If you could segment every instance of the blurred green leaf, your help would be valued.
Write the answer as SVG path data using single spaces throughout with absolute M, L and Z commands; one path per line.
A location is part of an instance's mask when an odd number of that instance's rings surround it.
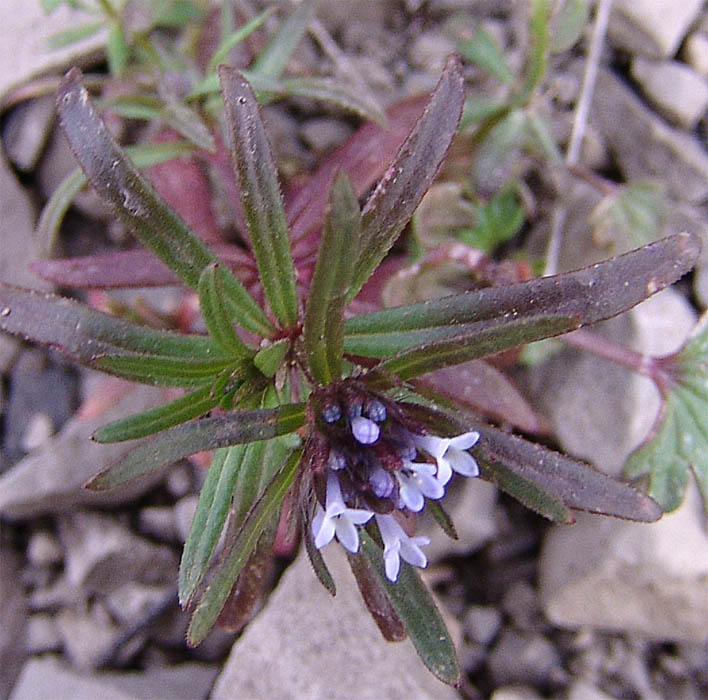
M 353 299 L 381 262 L 411 217 L 432 182 L 456 132 L 462 110 L 464 95 L 463 77 L 458 59 L 454 56 L 448 59 L 439 82 L 419 120 L 400 148 L 397 155 L 363 207 L 358 259 L 347 299 Z
M 67 30 L 59 32 L 48 38 L 48 45 L 50 49 L 57 49 L 77 42 L 95 35 L 106 25 L 103 21 L 89 23 L 78 25 Z
M 508 187 L 503 189 L 498 193 L 484 206 L 477 209 L 477 221 L 474 228 L 459 231 L 457 235 L 465 243 L 486 252 L 492 252 L 498 245 L 511 239 L 521 228 L 524 222 L 524 211 L 519 201 L 515 187 Z
M 297 430 L 304 422 L 304 405 L 292 404 L 278 408 L 236 412 L 189 422 L 169 429 L 147 439 L 119 460 L 90 480 L 85 487 L 92 490 L 103 490 L 113 488 L 197 452 L 273 438 Z
M 203 416 L 218 404 L 222 398 L 209 384 L 168 403 L 108 424 L 100 428 L 93 434 L 92 439 L 99 443 L 108 443 L 136 439 L 156 433 L 189 420 Z
M 52 12 L 56 9 L 62 4 L 63 0 L 40 0 L 43 10 L 48 14 Z
M 549 0 L 531 0 L 530 39 L 530 45 L 525 64 L 522 88 L 516 96 L 516 102 L 520 107 L 527 104 L 538 86 L 546 74 L 547 68 L 549 48 L 549 27 L 550 13 Z
M 398 580 L 392 584 L 385 576 L 382 551 L 364 529 L 360 530 L 361 546 L 360 556 L 364 556 L 377 577 L 393 608 L 403 624 L 419 656 L 428 669 L 441 681 L 453 686 L 459 683 L 460 673 L 454 646 L 443 621 L 427 589 L 412 566 L 402 561 Z
M 88 179 L 101 197 L 112 209 L 119 219 L 135 232 L 142 242 L 189 286 L 196 287 L 203 268 L 217 259 L 201 241 L 155 191 L 117 144 L 96 112 L 86 90 L 82 85 L 80 71 L 72 68 L 62 80 L 59 91 L 58 110 L 64 132 L 75 155 Z M 233 275 L 223 271 L 231 291 L 239 291 L 230 297 L 238 306 L 240 324 L 249 330 L 267 335 L 274 329 L 263 311 Z
M 107 57 L 110 73 L 116 77 L 120 77 L 123 72 L 129 58 L 131 50 L 126 40 L 122 27 L 119 22 L 115 22 L 110 27 L 108 32 L 107 49 Z
M 203 17 L 206 12 L 195 3 L 188 0 L 152 0 L 154 15 L 154 21 L 157 26 L 172 27 L 181 27 L 185 25 L 189 22 Z
M 244 357 L 253 354 L 238 336 L 233 326 L 231 317 L 228 311 L 224 296 L 222 276 L 218 263 L 210 263 L 201 273 L 198 285 L 200 307 L 205 324 L 210 335 L 214 341 L 225 353 Z
M 558 12 L 552 16 L 550 26 L 550 49 L 552 53 L 562 53 L 569 50 L 580 38 L 589 17 L 590 7 L 587 0 L 564 0 Z
M 557 144 L 551 135 L 547 121 L 536 114 L 527 112 L 525 124 L 525 134 L 528 150 L 533 153 L 537 153 L 543 158 L 548 159 L 551 163 L 560 164 L 563 157 Z
M 227 59 L 229 54 L 237 45 L 262 26 L 268 17 L 275 11 L 275 7 L 268 7 L 250 21 L 231 33 L 224 37 L 212 55 L 207 70 L 207 74 L 215 73 L 217 66 L 222 63 Z
M 157 98 L 153 96 L 143 95 L 125 95 L 106 102 L 105 105 L 110 111 L 124 118 L 151 121 L 160 119 L 163 107 L 163 103 Z M 130 156 L 135 160 L 134 156 Z
M 286 354 L 291 346 L 289 338 L 282 338 L 261 348 L 254 357 L 254 364 L 266 377 L 273 377 L 279 368 Z
M 491 74 L 504 84 L 509 85 L 514 82 L 514 75 L 506 60 L 503 52 L 493 36 L 482 27 L 479 27 L 472 39 L 464 39 L 457 42 L 458 51 L 464 58 Z
M 464 131 L 468 126 L 499 117 L 509 108 L 506 100 L 472 95 L 465 99 L 464 107 L 460 123 L 460 129 Z
M 226 548 L 221 562 L 214 574 L 194 613 L 187 632 L 187 641 L 190 646 L 195 646 L 201 642 L 213 627 L 244 565 L 256 547 L 261 536 L 268 526 L 277 516 L 286 494 L 294 479 L 302 453 L 301 450 L 296 450 L 288 458 L 270 482 L 263 494 L 253 506 L 233 542 Z
M 259 54 L 252 67 L 254 72 L 269 76 L 279 77 L 286 67 L 288 62 L 305 34 L 319 4 L 319 0 L 303 0 L 295 8 L 266 46 Z
M 341 377 L 343 348 L 343 317 L 348 291 L 352 278 L 359 244 L 360 222 L 359 206 L 348 177 L 341 173 L 336 177 L 332 186 L 313 277 L 306 304 L 303 338 L 307 360 L 315 380 L 324 386 Z
M 258 267 L 261 283 L 271 309 L 284 328 L 294 327 L 298 319 L 298 302 L 293 261 L 290 249 L 290 239 L 276 170 L 268 140 L 254 93 L 247 81 L 236 70 L 221 65 L 219 72 L 222 87 L 232 160 L 237 177 L 245 219 L 248 225 L 250 241 Z
M 198 147 L 212 153 L 217 152 L 217 146 L 214 137 L 205 122 L 197 111 L 179 101 L 175 98 L 168 101 L 161 111 L 160 118 L 186 139 Z
M 685 345 L 677 354 L 662 359 L 668 372 L 675 378 L 663 400 L 663 406 L 649 439 L 631 455 L 625 465 L 625 473 L 631 477 L 649 474 L 649 494 L 667 511 L 677 509 L 683 500 L 689 476 L 692 470 L 701 492 L 704 508 L 708 511 L 708 314 L 704 314 Z

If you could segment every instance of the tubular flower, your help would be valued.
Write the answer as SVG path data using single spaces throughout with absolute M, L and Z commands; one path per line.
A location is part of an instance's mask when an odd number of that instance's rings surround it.
M 356 380 L 344 380 L 322 391 L 311 400 L 311 419 L 317 438 L 317 449 L 308 461 L 312 466 L 317 501 L 311 523 L 311 534 L 316 548 L 320 549 L 335 538 L 352 554 L 359 550 L 359 529 L 374 519 L 384 546 L 384 569 L 389 580 L 397 581 L 401 559 L 415 566 L 425 567 L 428 561 L 420 548 L 430 541 L 425 537 L 408 536 L 398 520 L 407 514 L 423 511 L 427 499 L 438 501 L 443 498 L 453 471 L 465 476 L 477 476 L 479 471 L 476 461 L 466 450 L 478 443 L 479 433 L 469 432 L 453 437 L 442 437 L 426 434 L 426 428 L 412 418 L 407 405 L 376 394 Z

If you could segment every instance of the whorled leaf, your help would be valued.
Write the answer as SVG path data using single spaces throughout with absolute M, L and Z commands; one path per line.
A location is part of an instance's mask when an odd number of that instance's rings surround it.
M 216 258 L 172 209 L 168 207 L 117 144 L 98 115 L 81 81 L 81 72 L 72 68 L 61 81 L 58 98 L 58 111 L 64 133 L 88 180 L 121 221 L 127 225 L 147 247 L 175 272 L 182 281 L 193 287 L 197 286 L 202 269 Z M 234 277 L 231 281 L 232 288 L 239 290 L 238 299 L 241 325 L 255 332 L 269 335 L 274 328 L 263 311 Z
M 381 550 L 366 530 L 360 530 L 361 547 L 359 556 L 363 556 L 374 573 L 421 659 L 428 669 L 443 682 L 454 686 L 458 684 L 460 679 L 460 671 L 453 642 L 437 609 L 428 591 L 413 567 L 402 561 L 397 582 L 393 583 L 386 577 Z
M 425 344 L 451 338 L 461 333 L 462 325 L 476 324 L 478 330 L 510 321 L 521 321 L 526 318 L 563 317 L 576 319 L 579 327 L 611 317 L 631 307 L 677 280 L 694 265 L 700 250 L 700 241 L 690 233 L 680 233 L 621 256 L 577 271 L 505 286 L 489 287 L 450 297 L 393 308 L 352 318 L 345 322 L 345 351 L 357 355 L 382 358 Z
M 232 412 L 228 414 L 188 422 L 167 430 L 143 442 L 89 481 L 85 486 L 93 491 L 114 488 L 161 467 L 198 452 L 268 439 L 293 432 L 303 425 L 305 418 L 303 404 L 290 404 L 279 408 Z
M 271 309 L 284 328 L 296 325 L 298 316 L 298 302 L 293 261 L 290 249 L 290 239 L 276 170 L 258 104 L 252 89 L 244 77 L 232 68 L 221 66 L 219 71 L 233 163 L 237 176 L 245 218 L 249 229 L 249 237 L 260 274 L 260 281 Z
M 343 351 L 343 317 L 349 285 L 351 281 L 358 248 L 360 221 L 359 206 L 347 176 L 341 174 L 336 177 L 331 190 L 329 207 L 325 219 L 320 247 L 306 304 L 303 332 L 303 340 L 309 366 L 315 380 L 325 385 L 340 377 Z
M 458 58 L 452 56 L 447 61 L 439 82 L 417 123 L 406 139 L 395 158 L 367 201 L 362 211 L 362 223 L 359 252 L 353 279 L 348 296 L 349 300 L 353 299 L 381 262 L 412 215 L 434 178 L 457 130 L 464 101 L 463 78 Z
M 688 341 L 677 354 L 662 359 L 673 380 L 663 401 L 662 409 L 648 441 L 631 454 L 625 465 L 625 473 L 631 477 L 649 474 L 649 494 L 667 511 L 676 509 L 683 501 L 690 471 L 694 474 L 702 496 L 704 507 L 708 511 L 708 314 L 704 314 Z
M 215 623 L 243 567 L 258 544 L 260 537 L 279 512 L 286 494 L 294 479 L 302 454 L 302 450 L 296 450 L 287 459 L 272 479 L 261 496 L 249 511 L 237 535 L 225 550 L 220 564 L 217 568 L 193 614 L 187 633 L 187 641 L 190 646 L 196 646 L 204 639 Z

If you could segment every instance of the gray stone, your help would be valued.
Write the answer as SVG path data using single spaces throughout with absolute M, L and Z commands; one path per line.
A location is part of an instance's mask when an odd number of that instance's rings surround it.
M 86 13 L 76 10 L 71 10 L 65 3 L 49 16 L 44 12 L 40 4 L 23 0 L 4 0 L 0 5 L 0 24 L 3 28 L 3 40 L 0 44 L 0 99 L 4 98 L 13 88 L 20 86 L 36 76 L 59 70 L 97 58 L 106 41 L 106 32 L 102 31 L 92 37 L 56 50 L 49 48 L 48 41 L 53 34 L 75 27 L 77 23 L 86 21 Z
M 611 696 L 608 695 L 590 683 L 584 680 L 576 680 L 568 691 L 567 700 L 613 700 Z
M 675 61 L 657 61 L 636 55 L 631 64 L 631 74 L 638 83 L 648 100 L 660 113 L 670 121 L 687 129 L 693 129 L 704 114 L 708 105 L 708 81 L 686 64 Z
M 191 663 L 140 672 L 118 673 L 77 673 L 53 655 L 30 659 L 25 666 L 11 696 L 11 700 L 37 700 L 42 697 L 54 700 L 82 700 L 86 698 L 99 698 L 103 700 L 154 700 L 158 698 L 169 698 L 173 700 L 195 700 L 206 697 L 217 671 L 215 667 Z
M 555 647 L 548 639 L 538 634 L 528 634 L 513 630 L 507 629 L 503 633 L 490 652 L 487 663 L 495 684 L 502 685 L 527 684 L 536 684 L 548 682 L 554 669 L 559 668 L 561 664 L 559 654 Z
M 347 700 L 426 699 L 445 700 L 459 697 L 455 691 L 436 680 L 419 661 L 410 641 L 394 644 L 386 643 L 366 610 L 340 547 L 333 544 L 325 550 L 325 557 L 337 584 L 337 595 L 333 600 L 318 582 L 304 552 L 286 572 L 262 612 L 247 628 L 235 645 L 214 688 L 211 699 L 248 698 L 252 700 Z
M 666 58 L 674 55 L 690 26 L 698 16 L 703 5 L 703 0 L 614 0 L 608 31 L 610 40 L 615 46 L 630 52 L 644 55 L 654 58 Z
M 495 689 L 490 698 L 490 700 L 541 700 L 541 696 L 531 687 L 518 685 L 510 685 L 501 687 Z
M 492 484 L 476 479 L 468 479 L 458 478 L 452 488 L 448 488 L 444 505 L 454 523 L 459 539 L 454 540 L 447 536 L 433 520 L 431 516 L 425 516 L 424 525 L 420 528 L 432 540 L 425 550 L 429 561 L 435 561 L 450 555 L 462 555 L 476 551 L 493 538 L 497 533 L 496 509 L 497 489 Z
M 305 142 L 317 153 L 321 154 L 343 143 L 351 133 L 351 127 L 342 121 L 331 117 L 323 117 L 309 120 L 303 124 L 300 131 Z
M 700 33 L 696 32 L 689 36 L 685 43 L 683 53 L 683 59 L 698 73 L 703 76 L 708 78 L 708 34 Z
M 27 553 L 28 560 L 33 566 L 44 567 L 57 564 L 63 560 L 64 554 L 63 547 L 54 533 L 46 530 L 40 530 L 32 535 L 28 544 Z
M 8 159 L 20 170 L 29 171 L 34 168 L 45 144 L 54 119 L 55 101 L 53 96 L 45 96 L 22 103 L 10 111 L 6 116 L 3 131 L 3 142 Z
M 430 30 L 419 35 L 412 43 L 408 50 L 411 62 L 415 67 L 424 71 L 439 74 L 443 67 L 448 56 L 455 52 L 455 42 L 446 32 L 438 30 Z
M 29 617 L 25 632 L 25 646 L 26 650 L 30 655 L 51 652 L 60 650 L 62 645 L 62 640 L 54 617 L 47 614 L 36 614 Z
M 540 564 L 540 590 L 546 616 L 557 625 L 573 628 L 584 625 L 596 628 L 641 634 L 653 639 L 705 642 L 708 628 L 708 538 L 703 527 L 702 505 L 695 485 L 691 483 L 684 505 L 653 524 L 632 523 L 583 514 L 573 528 L 557 527 L 549 532 L 543 547 Z
M 156 609 L 162 606 L 167 598 L 176 600 L 174 593 L 174 587 L 170 585 L 148 585 L 135 581 L 128 581 L 108 593 L 105 598 L 106 607 L 116 619 L 125 626 L 129 626 L 147 618 Z
M 185 542 L 193 521 L 198 502 L 198 496 L 194 494 L 186 496 L 178 501 L 174 507 L 174 527 L 178 538 L 180 542 Z
M 668 194 L 681 201 L 700 203 L 708 198 L 708 153 L 700 142 L 689 134 L 669 126 L 641 102 L 631 90 L 607 70 L 600 69 L 590 118 L 615 156 L 619 167 L 626 179 L 655 178 L 666 184 Z
M 139 530 L 145 534 L 163 541 L 173 541 L 177 538 L 173 508 L 169 506 L 152 506 L 141 509 L 138 518 Z
M 127 486 L 104 492 L 91 492 L 82 488 L 86 481 L 135 446 L 133 442 L 102 445 L 90 441 L 91 434 L 106 423 L 155 406 L 161 402 L 161 392 L 153 387 L 137 386 L 131 388 L 118 402 L 96 418 L 86 419 L 75 417 L 68 421 L 59 433 L 42 448 L 26 457 L 0 476 L 0 513 L 9 518 L 21 519 L 43 514 L 62 512 L 80 504 L 93 505 L 123 503 L 131 500 L 145 492 L 164 476 L 166 469 L 159 470 Z
M 20 559 L 16 552 L 3 541 L 3 545 L 0 549 L 0 609 L 2 613 L 2 623 L 0 627 L 0 697 L 6 698 L 16 678 L 20 672 L 26 652 L 21 642 L 27 618 L 27 603 L 20 575 Z
M 484 606 L 474 605 L 469 607 L 465 615 L 463 623 L 465 633 L 469 639 L 483 645 L 489 644 L 494 638 L 500 630 L 502 622 L 502 616 L 500 611 L 496 608 L 489 606 Z

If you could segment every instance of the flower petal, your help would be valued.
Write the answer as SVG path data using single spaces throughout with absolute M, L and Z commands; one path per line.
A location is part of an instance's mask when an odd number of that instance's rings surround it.
M 400 540 L 400 555 L 404 560 L 410 564 L 420 568 L 425 568 L 427 565 L 427 558 L 419 547 L 430 543 L 429 538 L 421 536 L 411 538 L 406 536 L 406 538 Z
M 476 431 L 471 431 L 457 436 L 450 439 L 450 446 L 459 450 L 466 450 L 474 446 L 478 441 L 481 435 Z
M 336 526 L 336 535 L 338 540 L 343 547 L 352 553 L 357 553 L 359 546 L 359 537 L 357 529 L 350 519 L 344 514 L 337 519 Z
M 414 477 L 398 472 L 396 475 L 399 482 L 399 492 L 400 496 L 407 508 L 414 512 L 420 512 L 424 505 L 424 498 Z
M 329 543 L 333 539 L 335 532 L 335 524 L 333 519 L 326 514 L 318 503 L 318 509 L 312 521 L 312 531 L 316 548 L 320 549 Z
M 380 427 L 373 421 L 362 416 L 357 416 L 351 420 L 352 433 L 356 440 L 361 444 L 368 445 L 375 443 L 378 439 L 380 435 Z
M 475 459 L 469 454 L 459 449 L 451 448 L 448 453 L 449 462 L 454 471 L 464 476 L 473 477 L 479 475 L 479 467 Z

